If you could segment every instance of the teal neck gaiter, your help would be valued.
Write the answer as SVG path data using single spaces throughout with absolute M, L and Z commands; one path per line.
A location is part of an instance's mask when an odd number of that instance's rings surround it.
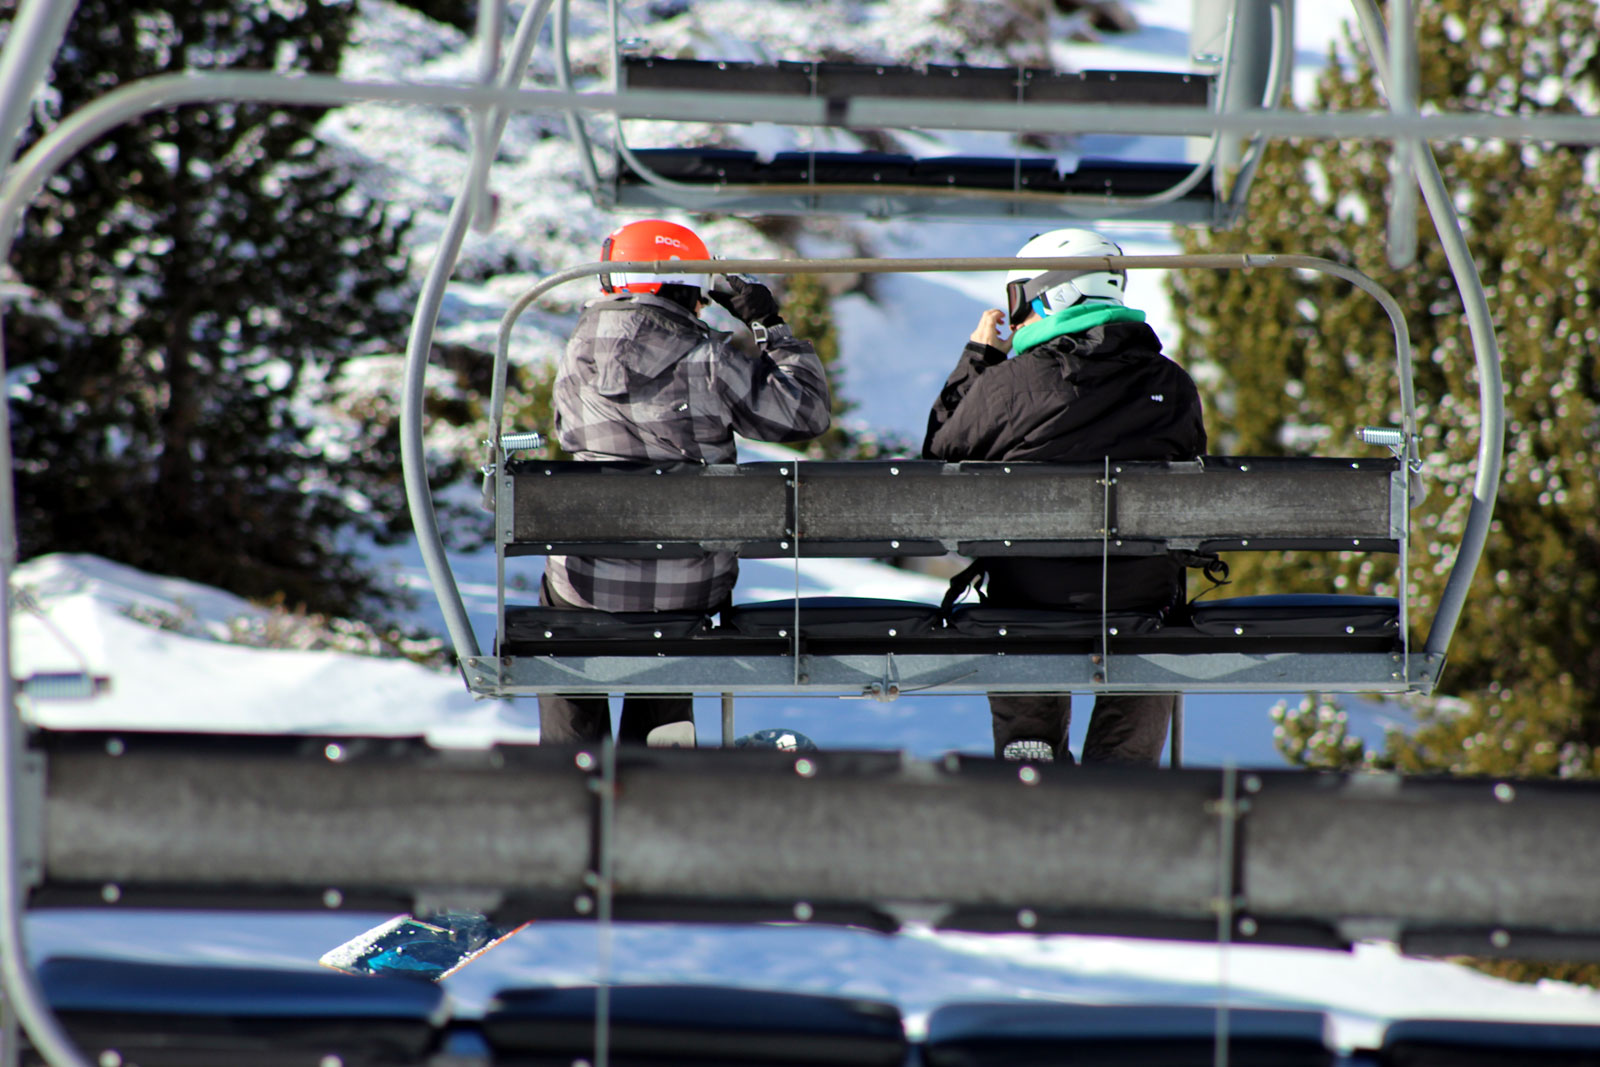
M 1103 324 L 1121 322 L 1145 322 L 1145 312 L 1109 302 L 1084 302 L 1054 313 L 1050 317 L 1021 326 L 1012 337 L 1013 354 L 1020 354 L 1063 335 L 1082 332 Z

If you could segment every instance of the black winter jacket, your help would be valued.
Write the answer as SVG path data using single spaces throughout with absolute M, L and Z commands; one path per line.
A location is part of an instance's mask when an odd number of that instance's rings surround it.
M 1189 374 L 1163 355 L 1156 333 L 1143 322 L 1115 322 L 1056 337 L 1009 359 L 994 347 L 970 342 L 931 411 L 922 455 L 929 460 L 1096 462 L 1105 459 L 1192 459 L 1204 453 L 1207 443 L 1199 394 Z M 1099 610 L 1102 578 L 1100 560 L 998 557 L 987 560 L 990 602 L 1010 607 L 1055 606 Z M 1183 569 L 1165 557 L 1112 560 L 1107 574 L 1108 609 L 1164 610 L 1181 600 Z
M 1189 459 L 1204 453 L 1207 441 L 1198 391 L 1188 373 L 1161 354 L 1161 343 L 1147 323 L 1120 322 L 1057 337 L 1012 358 L 990 346 L 970 342 L 930 413 L 923 454 L 926 459 L 961 460 L 1084 462 L 1112 459 Z

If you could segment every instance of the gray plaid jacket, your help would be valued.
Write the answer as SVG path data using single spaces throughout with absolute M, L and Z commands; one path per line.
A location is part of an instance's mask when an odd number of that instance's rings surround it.
M 811 343 L 793 337 L 786 325 L 770 328 L 766 350 L 753 359 L 682 306 L 652 295 L 620 294 L 594 301 L 584 308 L 558 369 L 554 391 L 556 437 L 561 447 L 579 459 L 719 463 L 736 462 L 735 433 L 759 441 L 794 442 L 817 436 L 830 426 L 830 401 L 826 375 Z M 730 595 L 738 572 L 733 553 L 708 553 L 692 559 L 638 560 L 552 555 L 546 564 L 546 581 L 561 602 L 608 611 L 665 611 L 716 607 Z

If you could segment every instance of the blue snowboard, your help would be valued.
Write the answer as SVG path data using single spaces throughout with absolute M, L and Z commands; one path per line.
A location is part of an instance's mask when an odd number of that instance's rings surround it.
M 436 982 L 446 978 L 526 926 L 501 927 L 479 912 L 453 911 L 417 916 L 403 913 L 322 955 L 319 962 L 335 970 L 354 975 L 396 975 Z

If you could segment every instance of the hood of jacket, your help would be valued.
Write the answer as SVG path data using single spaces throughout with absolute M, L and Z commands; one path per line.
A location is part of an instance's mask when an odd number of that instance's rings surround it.
M 620 294 L 592 302 L 583 309 L 574 338 L 586 342 L 595 365 L 595 388 L 604 396 L 622 396 L 628 392 L 630 376 L 650 380 L 660 376 L 714 334 L 711 328 L 678 304 L 649 294 Z

